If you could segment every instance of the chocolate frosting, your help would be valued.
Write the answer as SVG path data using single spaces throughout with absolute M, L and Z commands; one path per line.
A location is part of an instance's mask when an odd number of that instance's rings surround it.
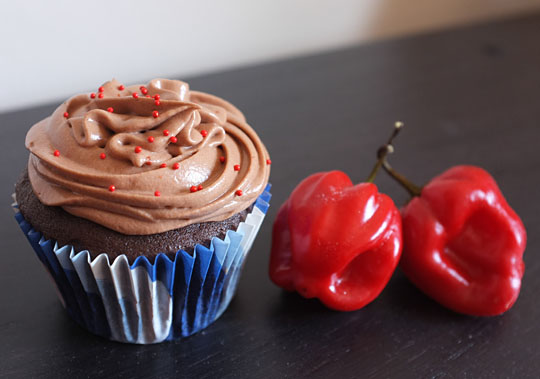
M 124 234 L 141 235 L 160 233 L 195 223 L 224 220 L 249 207 L 263 191 L 268 181 L 270 170 L 268 153 L 259 138 L 236 107 L 222 99 L 202 92 L 190 91 L 186 83 L 174 80 L 154 79 L 145 86 L 123 86 L 115 80 L 105 83 L 97 94 L 83 94 L 72 97 L 56 109 L 52 115 L 34 125 L 27 134 L 26 146 L 31 152 L 28 165 L 29 178 L 36 195 L 44 205 L 59 206 L 73 215 L 87 219 Z

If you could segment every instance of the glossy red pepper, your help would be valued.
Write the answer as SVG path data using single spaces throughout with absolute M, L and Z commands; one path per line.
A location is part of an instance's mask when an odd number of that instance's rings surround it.
M 349 311 L 361 308 L 376 298 L 386 285 L 397 265 L 401 252 L 401 220 L 399 212 L 390 198 L 378 192 L 377 187 L 371 183 L 353 184 L 345 173 L 338 171 L 314 174 L 300 183 L 280 209 L 274 224 L 270 270 L 270 276 L 274 283 L 289 291 L 297 291 L 306 298 L 318 298 L 327 306 L 336 310 Z
M 431 180 L 402 210 L 404 248 L 400 266 L 411 281 L 425 293 L 443 305 L 457 312 L 471 315 L 488 316 L 503 313 L 513 305 L 519 294 L 524 267 L 522 257 L 526 243 L 526 231 L 519 217 L 507 203 L 493 178 L 483 169 L 472 166 L 456 166 Z M 387 170 L 393 171 L 390 166 L 386 165 Z

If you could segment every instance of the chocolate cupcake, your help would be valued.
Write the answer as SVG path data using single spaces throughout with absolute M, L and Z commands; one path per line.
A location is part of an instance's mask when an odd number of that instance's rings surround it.
M 201 92 L 190 91 L 186 83 L 172 80 L 154 79 L 145 86 L 124 86 L 114 80 L 103 85 L 97 93 L 76 95 L 58 107 L 52 115 L 33 126 L 26 136 L 26 146 L 30 151 L 28 167 L 16 184 L 16 217 L 40 259 L 53 277 L 67 311 L 80 324 L 95 333 L 117 341 L 136 343 L 154 343 L 188 336 L 207 326 L 221 315 L 232 298 L 244 259 L 263 220 L 270 199 L 269 186 L 270 160 L 265 147 L 237 108 L 220 98 Z

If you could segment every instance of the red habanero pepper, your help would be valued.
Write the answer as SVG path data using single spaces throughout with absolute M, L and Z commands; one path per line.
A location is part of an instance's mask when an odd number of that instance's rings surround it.
M 290 291 L 297 291 L 306 298 L 318 297 L 327 307 L 337 310 L 348 311 L 362 308 L 376 298 L 388 282 L 398 262 L 401 251 L 401 221 L 399 212 L 390 198 L 378 192 L 373 183 L 361 183 L 354 186 L 346 174 L 339 171 L 314 174 L 300 183 L 280 209 L 273 228 L 273 239 L 270 266 L 270 278 L 279 286 Z
M 402 210 L 403 234 L 403 253 L 400 266 L 408 278 L 423 292 L 444 306 L 460 313 L 479 316 L 499 315 L 509 309 L 517 299 L 524 270 L 522 257 L 526 244 L 526 231 L 519 217 L 507 203 L 493 178 L 482 168 L 471 166 L 455 166 L 434 178 L 421 189 L 413 185 L 391 168 L 385 160 L 384 167 L 393 177 L 404 185 L 414 197 Z
M 346 174 L 340 171 L 317 173 L 303 180 L 295 189 L 287 201 L 281 206 L 274 224 L 269 274 L 273 282 L 286 290 L 298 292 L 306 298 L 318 298 L 324 305 L 335 310 L 348 311 L 360 309 L 375 299 L 387 284 L 398 263 L 402 250 L 401 219 L 398 210 L 388 195 L 379 193 L 376 186 L 372 183 L 378 168 L 382 166 L 382 158 L 380 158 L 366 183 L 354 185 Z

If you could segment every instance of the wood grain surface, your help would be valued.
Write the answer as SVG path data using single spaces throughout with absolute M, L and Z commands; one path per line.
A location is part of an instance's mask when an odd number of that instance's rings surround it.
M 58 301 L 53 286 L 15 222 L 9 204 L 14 181 L 27 162 L 23 136 L 32 124 L 50 114 L 56 104 L 0 115 L 1 224 L 0 253 L 0 377 L 103 378 L 233 377 L 238 378 L 282 377 L 364 378 L 381 377 L 441 378 L 536 377 L 540 376 L 540 256 L 540 157 L 538 153 L 540 127 L 540 14 L 526 17 L 353 48 L 315 56 L 262 65 L 190 79 L 191 88 L 222 95 L 243 110 L 267 146 L 273 162 L 271 179 L 274 195 L 268 217 L 249 256 L 236 297 L 222 317 L 205 331 L 179 342 L 147 346 L 122 345 L 93 336 L 70 320 Z M 316 171 L 341 169 L 357 182 L 367 178 L 378 146 L 385 140 L 397 118 L 407 124 L 395 145 L 394 166 L 420 184 L 453 165 L 465 163 L 482 166 L 493 174 L 510 204 L 523 218 L 529 237 L 525 258 L 526 269 L 521 294 L 515 306 L 503 316 L 490 318 L 465 317 L 444 309 L 414 288 L 398 269 L 380 297 L 361 311 L 342 313 L 327 310 L 316 301 L 283 292 L 271 283 L 267 274 L 272 222 L 280 205 L 300 180 Z M 400 205 L 407 200 L 406 194 L 384 175 L 375 182 Z M 9 96 L 9 88 L 3 88 L 1 97 Z

